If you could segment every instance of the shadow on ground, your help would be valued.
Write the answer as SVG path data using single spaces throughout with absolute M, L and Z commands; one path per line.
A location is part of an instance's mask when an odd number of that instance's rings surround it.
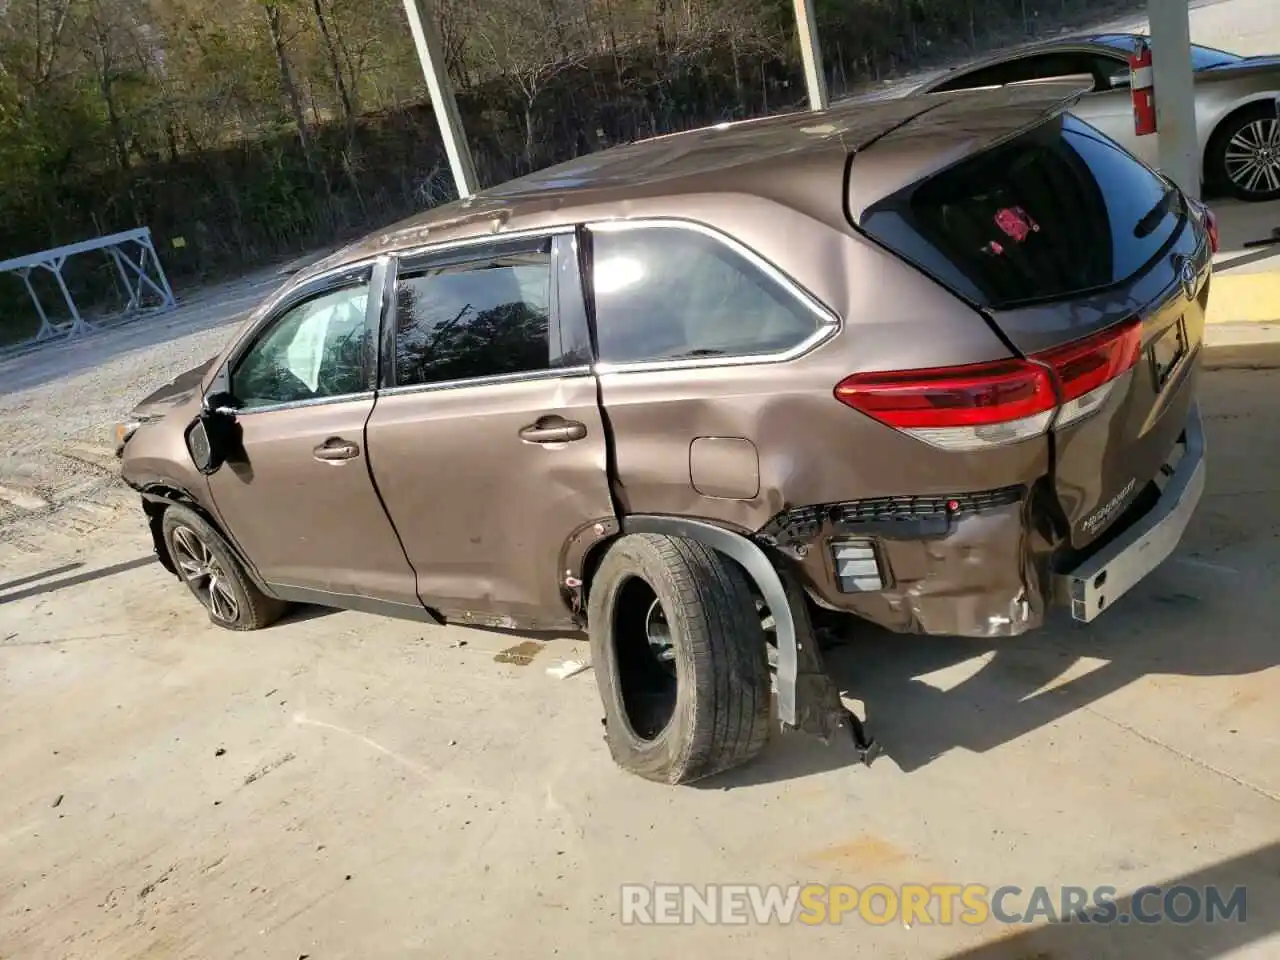
M 1013 927 L 1002 938 L 948 956 L 945 960 L 1131 960 L 1135 958 L 1160 958 L 1164 960 L 1222 957 L 1257 944 L 1280 933 L 1280 912 L 1273 907 L 1280 895 L 1280 844 L 1273 844 L 1174 878 L 1151 877 L 1146 884 L 1134 886 L 1129 895 L 1116 900 L 1116 922 L 1103 924 L 1061 921 L 1023 930 Z M 1181 923 L 1166 919 L 1158 923 L 1138 922 L 1139 917 L 1150 919 L 1160 911 L 1167 896 L 1175 888 L 1183 888 L 1169 911 L 1176 916 L 1189 916 L 1192 901 L 1207 902 L 1206 890 L 1216 889 L 1221 902 L 1229 902 L 1235 888 L 1244 888 L 1243 914 L 1208 922 L 1203 916 Z M 1150 887 L 1159 888 L 1159 892 L 1147 892 Z
M 47 578 L 84 566 L 79 563 L 68 564 L 43 573 L 18 579 L 0 587 L 0 605 L 54 592 L 125 572 L 155 563 L 156 559 L 153 554 L 55 580 L 48 580 Z M 23 589 L 12 592 L 1 592 L 20 584 L 30 584 Z
M 1095 704 L 1133 684 L 1151 677 L 1246 677 L 1280 665 L 1280 616 L 1272 612 L 1270 578 L 1266 569 L 1243 570 L 1199 560 L 1184 552 L 1175 557 L 1104 616 L 1088 625 L 1071 621 L 1064 611 L 1054 610 L 1046 626 L 1021 637 L 994 640 L 895 634 L 869 624 L 852 621 L 844 638 L 825 653 L 828 672 L 846 698 L 863 703 L 868 727 L 890 761 L 909 774 L 955 749 L 980 755 Z M 727 788 L 796 778 L 859 764 L 859 755 L 846 728 L 827 745 L 803 734 L 776 734 L 758 761 L 706 782 L 707 788 Z M 1203 527 L 1188 532 L 1186 548 L 1211 542 Z

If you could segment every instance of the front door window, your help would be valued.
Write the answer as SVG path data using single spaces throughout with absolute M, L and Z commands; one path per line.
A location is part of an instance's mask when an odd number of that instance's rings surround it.
M 244 409 L 357 394 L 367 389 L 366 360 L 373 333 L 366 320 L 369 285 L 359 284 L 328 292 L 300 303 L 284 313 L 246 353 L 232 374 L 232 393 Z

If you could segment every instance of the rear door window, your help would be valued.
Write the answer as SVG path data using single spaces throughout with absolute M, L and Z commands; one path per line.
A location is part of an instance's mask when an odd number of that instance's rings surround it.
M 1020 137 L 969 158 L 868 208 L 860 224 L 869 234 L 968 299 L 993 308 L 1071 297 L 1123 283 L 1145 269 L 1176 237 L 1186 217 L 1181 200 L 1168 183 L 1099 131 L 1069 115 L 1061 115 Z
M 619 363 L 779 354 L 802 344 L 823 325 L 823 318 L 783 280 L 727 241 L 693 228 L 673 223 L 628 226 L 624 229 L 592 231 L 592 271 L 600 360 Z
M 431 267 L 404 266 L 397 283 L 395 321 L 395 385 L 413 386 L 544 371 L 552 367 L 550 339 L 550 241 L 534 248 Z

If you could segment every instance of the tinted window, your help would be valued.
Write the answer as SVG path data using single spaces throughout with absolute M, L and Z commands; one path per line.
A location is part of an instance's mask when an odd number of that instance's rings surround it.
M 934 88 L 937 92 L 944 92 L 1010 84 L 1029 81 L 1071 77 L 1078 75 L 1092 75 L 1096 65 L 1093 57 L 1085 54 L 1066 52 L 1026 57 L 1004 62 L 963 75 Z
M 1027 301 L 1061 298 L 1123 282 L 1142 270 L 1173 239 L 1185 216 L 1181 201 L 1158 176 L 1101 133 L 1070 115 L 1063 115 L 1016 139 L 970 158 L 869 208 L 861 223 L 868 232 L 967 297 L 989 306 L 1004 307 Z
M 597 232 L 593 236 L 593 282 L 597 311 L 597 333 L 601 361 L 618 362 L 777 353 L 797 345 L 813 334 L 822 321 L 785 287 L 723 241 L 694 230 L 675 227 L 652 227 Z
M 422 271 L 399 278 L 397 289 L 396 326 L 396 384 L 413 385 L 546 370 L 550 365 L 549 325 L 550 257 L 546 252 L 516 254 Z
M 373 337 L 365 316 L 369 286 L 362 284 L 324 294 L 296 305 L 275 320 L 238 363 L 231 377 L 231 391 L 243 407 L 249 408 L 358 393 L 367 389 L 365 359 Z

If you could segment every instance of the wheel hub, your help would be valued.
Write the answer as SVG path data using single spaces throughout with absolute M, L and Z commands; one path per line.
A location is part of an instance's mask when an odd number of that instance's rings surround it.
M 658 662 L 669 668 L 674 670 L 674 649 L 671 639 L 671 631 L 660 602 L 655 599 L 650 605 L 645 617 L 645 635 L 653 655 Z
M 1280 118 L 1267 118 L 1252 121 L 1237 131 L 1228 143 L 1225 156 L 1226 173 L 1233 183 L 1248 193 L 1272 193 L 1280 191 Z
M 217 558 L 198 534 L 186 527 L 176 527 L 173 532 L 173 559 L 184 580 L 213 616 L 220 621 L 230 623 L 235 621 L 239 614 L 238 601 Z

